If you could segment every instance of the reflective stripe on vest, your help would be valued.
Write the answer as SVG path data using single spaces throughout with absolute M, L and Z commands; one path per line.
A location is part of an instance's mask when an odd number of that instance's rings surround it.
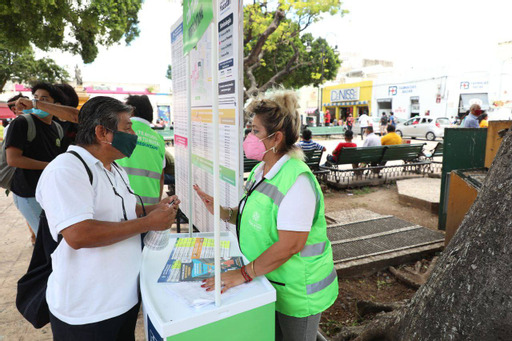
M 284 198 L 284 196 L 275 185 L 271 184 L 267 182 L 263 182 L 254 190 L 256 191 L 267 196 L 273 200 L 275 205 L 279 207 L 281 203 Z
M 325 250 L 326 242 L 316 243 L 318 244 L 305 245 L 304 247 L 300 252 L 300 256 L 303 257 L 308 257 L 317 256 L 323 254 L 324 250 Z
M 160 199 L 155 197 L 140 196 L 144 204 L 146 204 L 151 205 L 156 204 L 160 202 Z
M 127 174 L 132 175 L 134 175 L 146 177 L 154 179 L 161 179 L 161 175 L 160 173 L 147 170 L 129 167 L 123 167 L 127 173 Z
M 318 282 L 310 284 L 306 286 L 307 294 L 310 295 L 322 290 L 323 289 L 327 287 L 337 278 L 337 274 L 335 269 L 333 268 L 332 272 L 325 278 Z

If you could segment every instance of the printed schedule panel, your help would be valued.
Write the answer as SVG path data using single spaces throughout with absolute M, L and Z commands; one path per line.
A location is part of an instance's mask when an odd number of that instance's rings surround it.
M 185 57 L 183 53 L 183 33 L 180 40 L 173 41 L 173 95 L 175 103 L 175 112 L 177 117 L 179 108 L 184 103 L 181 116 L 175 120 L 176 172 L 177 176 L 176 191 L 182 202 L 188 202 L 188 187 L 196 183 L 207 193 L 213 196 L 213 155 L 214 151 L 213 138 L 213 113 L 212 40 L 213 24 L 218 25 L 218 63 L 215 68 L 218 72 L 219 110 L 219 128 L 220 142 L 218 148 L 220 163 L 220 204 L 224 206 L 237 207 L 243 184 L 243 174 L 241 158 L 241 140 L 243 120 L 242 86 L 241 53 L 240 15 L 242 6 L 241 2 L 219 1 L 219 18 L 217 23 L 212 23 L 190 52 L 191 117 L 187 117 L 186 98 L 186 78 L 179 78 L 180 70 L 176 70 L 176 65 L 185 65 Z M 214 227 L 213 217 L 205 208 L 194 191 L 192 200 L 194 225 L 202 232 L 212 232 Z M 192 179 L 188 180 L 188 147 L 192 152 Z M 183 27 L 179 21 L 173 28 L 173 33 L 179 31 L 180 25 L 182 33 Z M 222 223 L 228 229 L 235 233 L 235 226 Z M 183 204 L 182 211 L 188 215 L 188 204 Z M 192 132 L 188 133 L 188 120 L 192 121 Z M 182 154 L 184 161 L 178 161 Z M 175 71 L 179 77 L 175 79 Z M 177 178 L 183 174 L 182 180 Z M 179 144 L 177 138 L 181 139 Z

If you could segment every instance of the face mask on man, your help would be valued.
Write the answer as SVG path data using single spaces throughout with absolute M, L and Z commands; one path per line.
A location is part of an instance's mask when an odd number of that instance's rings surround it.
M 115 131 L 111 130 L 113 133 L 113 142 L 103 142 L 110 144 L 124 155 L 127 157 L 131 156 L 136 146 L 138 137 L 136 135 L 123 132 L 119 131 Z
M 247 158 L 252 159 L 259 161 L 262 161 L 264 156 L 269 150 L 274 149 L 275 151 L 275 146 L 267 150 L 266 151 L 265 146 L 262 141 L 274 135 L 276 133 L 273 133 L 265 138 L 260 140 L 258 137 L 256 137 L 251 131 L 246 138 L 243 143 L 243 149 L 245 154 Z
M 44 118 L 50 115 L 49 113 L 44 111 L 40 109 L 37 109 L 34 108 L 30 109 L 22 110 L 23 113 L 28 114 L 32 113 L 33 114 L 40 118 Z

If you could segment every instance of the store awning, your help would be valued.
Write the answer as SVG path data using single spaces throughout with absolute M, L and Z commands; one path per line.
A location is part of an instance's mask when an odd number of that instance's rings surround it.
M 6 119 L 15 118 L 15 116 L 6 103 L 0 103 L 0 119 Z
M 350 101 L 346 102 L 342 102 L 328 103 L 324 103 L 323 106 L 326 107 L 342 107 L 346 106 L 363 105 L 367 105 L 368 103 L 368 101 Z
M 309 107 L 311 108 L 306 108 L 304 111 L 305 114 L 314 114 L 317 109 L 316 107 Z

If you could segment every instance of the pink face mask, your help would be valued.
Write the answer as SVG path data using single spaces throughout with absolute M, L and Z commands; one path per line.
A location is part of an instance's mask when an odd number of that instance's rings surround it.
M 267 152 L 271 149 L 267 150 L 266 151 L 265 146 L 262 141 L 274 135 L 274 133 L 261 140 L 257 137 L 256 137 L 252 132 L 248 134 L 243 143 L 243 149 L 245 154 L 248 159 L 253 159 L 258 161 L 262 161 L 265 154 Z

